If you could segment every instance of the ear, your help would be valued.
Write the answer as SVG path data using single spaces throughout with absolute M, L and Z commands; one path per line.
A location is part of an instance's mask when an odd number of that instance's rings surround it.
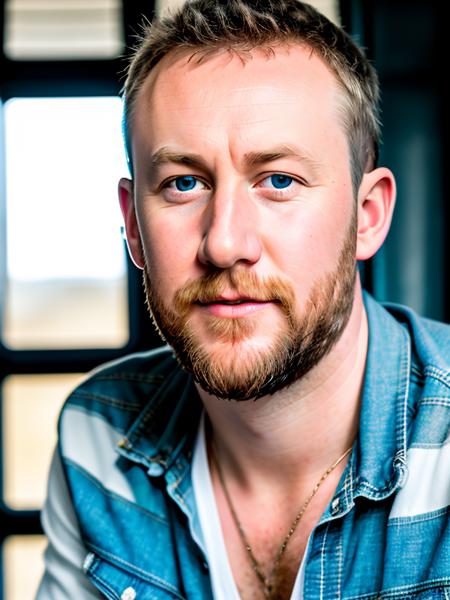
M 365 260 L 373 256 L 382 245 L 390 228 L 396 195 L 396 188 L 394 176 L 389 169 L 381 167 L 363 175 L 358 194 L 358 226 L 356 260 Z
M 133 262 L 138 268 L 143 269 L 145 264 L 144 256 L 139 228 L 135 208 L 133 186 L 133 182 L 125 178 L 120 178 L 118 189 L 120 206 L 124 221 L 128 249 Z

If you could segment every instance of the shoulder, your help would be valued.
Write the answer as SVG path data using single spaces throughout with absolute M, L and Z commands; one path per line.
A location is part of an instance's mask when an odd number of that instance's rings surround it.
M 65 403 L 62 415 L 70 407 L 76 407 L 80 410 L 90 411 L 103 415 L 106 419 L 110 410 L 118 410 L 124 413 L 135 413 L 148 403 L 152 396 L 158 389 L 179 368 L 170 347 L 162 347 L 151 351 L 133 354 L 102 365 L 90 372 L 82 383 L 73 390 Z
M 416 369 L 420 370 L 424 377 L 438 371 L 442 380 L 450 386 L 450 325 L 420 316 L 412 309 L 404 305 L 393 303 L 380 303 L 365 292 L 364 301 L 369 319 L 369 333 L 377 337 L 380 346 L 387 350 L 393 345 L 402 343 L 405 333 L 411 346 L 412 362 Z
M 160 404 L 158 400 L 171 381 L 178 380 L 181 390 L 186 384 L 187 375 L 183 373 L 169 347 L 164 347 L 151 351 L 130 355 L 103 365 L 92 371 L 80 385 L 74 389 L 67 399 L 61 412 L 58 427 L 60 451 L 63 459 L 72 459 L 79 463 L 93 464 L 95 456 L 113 453 L 134 423 L 141 420 L 143 414 L 155 416 L 158 412 L 156 405 Z M 172 394 L 174 403 L 178 401 L 179 394 Z
M 402 305 L 389 303 L 384 305 L 386 309 L 396 320 L 407 328 L 410 335 L 414 351 L 424 367 L 432 366 L 441 371 L 448 376 L 450 372 L 450 325 L 444 323 L 420 316 L 414 310 Z M 450 378 L 448 382 L 450 385 Z
M 159 465 L 154 457 L 161 454 L 160 444 L 167 444 L 188 421 L 183 412 L 189 409 L 193 422 L 197 417 L 197 412 L 188 397 L 193 385 L 188 374 L 181 370 L 169 347 L 132 355 L 97 368 L 70 395 L 63 406 L 58 425 L 58 449 L 78 514 L 84 513 L 83 504 L 87 489 L 94 495 L 94 488 L 99 486 L 110 494 L 136 503 L 136 477 L 142 477 L 135 474 L 130 480 L 130 470 L 134 464 L 144 466 L 142 473 Z
M 372 348 L 368 360 L 372 378 L 375 383 L 372 387 L 379 394 L 381 389 L 385 397 L 399 404 L 394 417 L 400 419 L 398 426 L 402 432 L 406 427 L 408 431 L 408 448 L 415 444 L 443 448 L 449 442 L 450 412 L 450 326 L 446 324 L 422 317 L 409 308 L 398 304 L 380 304 L 366 294 L 365 303 L 369 319 L 369 344 Z
M 391 515 L 396 523 L 403 522 L 403 518 L 423 520 L 425 514 L 428 520 L 436 519 L 436 522 L 448 521 L 450 502 L 450 471 L 448 467 L 450 463 L 450 325 L 420 316 L 408 307 L 389 303 L 385 308 L 408 331 L 411 347 L 410 385 L 407 410 L 409 423 L 408 430 L 408 448 L 407 457 L 408 475 L 406 483 L 396 498 Z
M 386 585 L 399 592 L 408 585 L 412 593 L 417 585 L 432 585 L 437 588 L 448 580 L 449 568 L 447 557 L 450 542 L 450 326 L 421 316 L 409 308 L 398 304 L 380 304 L 366 294 L 365 303 L 369 318 L 369 330 L 376 352 L 372 354 L 372 376 L 380 382 L 373 402 L 382 410 L 372 413 L 377 419 L 373 427 L 378 437 L 371 443 L 379 456 L 388 447 L 390 458 L 395 447 L 395 458 L 402 462 L 401 475 L 398 479 L 389 509 L 385 542 L 384 579 Z M 405 571 L 400 568 L 405 556 L 409 556 L 414 567 Z M 382 443 L 380 434 L 384 416 L 387 436 Z
M 75 389 L 74 394 L 82 392 L 94 392 L 111 389 L 125 389 L 130 388 L 136 393 L 139 389 L 139 385 L 154 385 L 164 380 L 178 365 L 170 347 L 165 346 L 148 351 L 132 354 L 101 365 L 89 373 L 84 381 Z

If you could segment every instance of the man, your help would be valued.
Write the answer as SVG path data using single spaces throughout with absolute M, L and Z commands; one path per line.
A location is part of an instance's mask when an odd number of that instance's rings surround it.
M 143 273 L 151 316 L 170 347 L 124 359 L 96 371 L 67 401 L 60 420 L 60 440 L 51 473 L 49 497 L 43 519 L 50 540 L 39 598 L 203 599 L 450 598 L 449 328 L 420 318 L 404 307 L 383 308 L 362 291 L 355 261 L 369 259 L 382 244 L 389 229 L 395 198 L 395 181 L 389 169 L 376 166 L 378 135 L 376 76 L 370 64 L 346 34 L 308 6 L 293 0 L 196 0 L 148 30 L 130 66 L 125 88 L 127 144 L 133 179 L 120 181 L 119 192 L 131 256 Z

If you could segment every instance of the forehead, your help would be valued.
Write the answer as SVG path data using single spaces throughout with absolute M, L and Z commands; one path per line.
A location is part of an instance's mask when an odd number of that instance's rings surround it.
M 311 152 L 320 152 L 321 143 L 347 145 L 341 121 L 341 92 L 335 76 L 321 58 L 307 46 L 295 44 L 275 47 L 271 53 L 256 49 L 244 55 L 228 51 L 218 51 L 203 56 L 187 52 L 171 52 L 150 73 L 136 98 L 132 126 L 132 147 L 137 150 L 144 144 L 154 150 L 156 146 L 165 144 L 187 146 L 192 144 L 230 142 L 230 136 L 237 143 L 259 144 L 265 136 L 268 142 L 287 142 L 282 136 L 295 137 L 297 143 L 311 146 Z

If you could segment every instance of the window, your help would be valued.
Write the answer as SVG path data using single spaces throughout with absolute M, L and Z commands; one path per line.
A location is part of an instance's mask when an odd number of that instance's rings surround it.
M 128 341 L 127 283 L 124 245 L 120 233 L 121 220 L 116 189 L 119 178 L 127 173 L 121 138 L 121 101 L 117 98 L 30 98 L 9 100 L 5 107 L 7 273 L 5 305 L 2 337 L 6 346 L 17 349 L 32 348 L 60 348 L 123 347 Z
M 57 438 L 57 418 L 64 399 L 82 378 L 82 374 L 39 374 L 35 375 L 11 375 L 4 380 L 2 393 L 3 401 L 3 423 L 4 461 L 3 494 L 5 503 L 12 509 L 21 510 L 29 510 L 41 507 L 45 498 L 48 469 Z
M 134 3 L 117 0 L 0 0 L 0 8 L 4 17 L 0 34 L 0 466 L 0 542 L 2 551 L 0 597 L 6 600 L 33 598 L 43 568 L 42 553 L 45 544 L 39 521 L 39 512 L 46 490 L 48 464 L 56 438 L 56 420 L 63 400 L 87 370 L 130 351 L 141 350 L 159 343 L 146 315 L 140 275 L 126 256 L 117 197 L 117 179 L 127 173 L 122 149 L 120 92 L 125 50 L 135 45 L 135 36 L 144 17 L 152 18 L 153 2 Z
M 3 550 L 4 556 L 5 590 L 4 600 L 16 600 L 33 599 L 37 590 L 37 583 L 41 578 L 43 571 L 43 554 L 46 544 L 46 538 L 42 535 L 22 535 L 20 536 L 11 536 L 5 539 Z M 24 576 L 24 568 L 26 568 L 26 576 Z
M 117 0 L 55 0 L 8 0 L 6 4 L 5 53 L 11 59 L 43 60 L 41 59 L 110 58 L 118 56 L 123 50 L 124 43 L 121 13 L 121 2 Z

